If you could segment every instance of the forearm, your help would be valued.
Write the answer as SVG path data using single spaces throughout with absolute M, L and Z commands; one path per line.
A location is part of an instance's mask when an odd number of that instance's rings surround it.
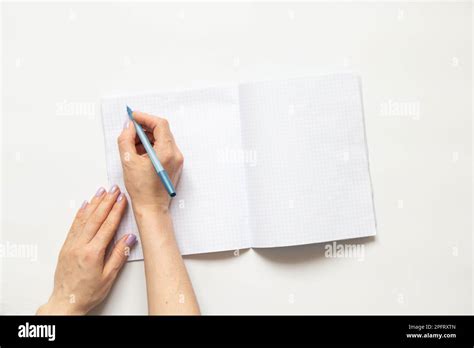
M 134 212 L 140 233 L 144 257 L 149 314 L 199 314 L 199 309 L 195 295 L 181 255 L 176 242 L 172 220 L 169 212 L 149 208 L 143 209 L 134 207 Z

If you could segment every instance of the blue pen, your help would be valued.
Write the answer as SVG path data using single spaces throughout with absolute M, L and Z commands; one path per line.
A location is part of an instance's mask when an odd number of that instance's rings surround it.
M 137 133 L 156 171 L 168 193 L 172 197 L 177 196 L 173 185 L 166 171 L 163 167 L 158 158 L 145 133 L 140 125 L 134 120 L 133 115 L 133 111 L 127 105 L 127 112 L 130 119 L 134 124 Z

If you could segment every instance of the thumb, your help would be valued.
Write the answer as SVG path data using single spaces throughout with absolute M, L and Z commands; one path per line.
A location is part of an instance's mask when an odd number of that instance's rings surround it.
M 110 256 L 105 265 L 103 272 L 106 277 L 112 276 L 110 277 L 115 278 L 130 254 L 131 247 L 136 243 L 137 239 L 136 235 L 132 234 L 127 234 L 120 239 L 114 246 Z

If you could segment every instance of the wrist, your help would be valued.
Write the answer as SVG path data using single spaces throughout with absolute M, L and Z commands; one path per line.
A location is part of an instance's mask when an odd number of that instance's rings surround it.
M 167 206 L 154 206 L 150 205 L 144 206 L 133 206 L 134 213 L 144 250 L 148 244 L 157 244 L 161 247 L 176 243 L 171 214 Z
M 162 205 L 156 204 L 132 204 L 134 213 L 138 224 L 139 219 L 140 220 L 155 219 L 156 217 L 161 218 L 170 218 L 169 206 Z
M 73 303 L 65 302 L 58 301 L 58 299 L 51 297 L 47 303 L 39 307 L 36 314 L 41 315 L 84 315 L 88 312 L 81 309 Z

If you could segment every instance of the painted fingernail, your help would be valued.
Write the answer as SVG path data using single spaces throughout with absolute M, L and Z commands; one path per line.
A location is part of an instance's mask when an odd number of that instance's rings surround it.
M 96 197 L 100 197 L 105 191 L 106 190 L 102 187 L 100 187 L 97 191 L 95 195 Z
M 88 204 L 88 202 L 86 199 L 82 204 L 80 209 L 84 209 Z
M 123 129 L 128 129 L 129 127 L 129 120 L 126 120 L 123 126 Z
M 125 242 L 128 247 L 129 245 L 129 247 L 133 245 L 137 241 L 137 237 L 133 234 L 129 234 Z
M 118 189 L 118 186 L 117 185 L 113 185 L 110 189 L 109 192 L 110 194 L 114 194 Z
M 119 196 L 118 196 L 116 201 L 118 202 L 122 201 L 123 197 L 124 199 L 124 194 L 122 193 L 120 193 Z

